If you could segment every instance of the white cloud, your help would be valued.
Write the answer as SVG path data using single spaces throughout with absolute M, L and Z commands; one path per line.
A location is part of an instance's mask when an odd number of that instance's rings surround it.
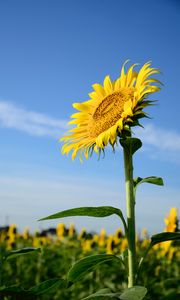
M 66 121 L 60 120 L 53 118 L 50 117 L 44 114 L 26 110 L 26 109 L 21 108 L 10 102 L 4 101 L 0 101 L 0 126 L 3 127 L 7 128 L 11 128 L 25 132 L 31 135 L 38 136 L 49 136 L 54 138 L 58 138 L 62 132 L 66 130 L 67 128 Z
M 57 139 L 68 129 L 67 125 L 67 121 L 50 117 L 42 113 L 38 113 L 34 111 L 29 111 L 14 104 L 10 102 L 1 100 L 0 103 L 0 126 L 6 128 L 10 128 L 25 132 L 25 133 L 36 136 L 48 136 Z M 167 130 L 162 128 L 158 128 L 151 124 L 146 124 L 145 129 L 139 128 L 134 129 L 134 134 L 142 140 L 145 147 L 142 149 L 148 150 L 148 154 L 155 159 L 161 158 L 161 159 L 170 161 L 175 162 L 180 162 L 179 154 L 178 153 L 180 149 L 180 133 L 174 130 Z
M 176 163 L 180 164 L 180 157 L 179 153 L 180 149 L 180 133 L 174 130 L 170 129 L 166 130 L 167 129 L 158 128 L 155 126 L 151 124 L 146 124 L 145 129 L 139 128 L 134 129 L 135 136 L 139 137 L 142 141 L 143 142 L 143 146 L 142 151 L 152 159 L 155 160 L 160 160 L 166 162 Z
M 136 135 L 142 139 L 143 143 L 157 148 L 163 150 L 175 151 L 179 151 L 180 149 L 180 133 L 179 133 L 174 130 L 169 130 L 155 127 L 155 126 L 151 124 L 147 124 L 144 129 L 139 128 L 135 130 Z

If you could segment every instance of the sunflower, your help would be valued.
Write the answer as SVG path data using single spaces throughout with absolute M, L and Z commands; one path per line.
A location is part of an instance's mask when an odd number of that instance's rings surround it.
M 177 208 L 173 208 L 175 207 L 171 208 L 169 215 L 164 219 L 164 221 L 166 225 L 165 231 L 168 232 L 175 232 L 177 228 L 177 218 L 178 212 Z
M 138 64 L 133 64 L 125 73 L 125 67 L 126 61 L 122 67 L 120 76 L 115 81 L 111 81 L 109 76 L 105 77 L 103 85 L 97 84 L 98 83 L 92 85 L 94 91 L 89 94 L 90 100 L 80 103 L 74 103 L 73 106 L 78 111 L 71 116 L 72 120 L 68 124 L 76 124 L 74 128 L 69 130 L 69 134 L 61 139 L 64 143 L 62 150 L 62 154 L 67 154 L 72 151 L 72 159 L 74 159 L 79 152 L 80 156 L 82 160 L 82 153 L 87 159 L 94 151 L 99 153 L 109 144 L 114 148 L 118 136 L 122 136 L 125 131 L 131 128 L 131 126 L 140 125 L 138 120 L 143 117 L 147 117 L 147 114 L 142 110 L 147 106 L 152 105 L 153 101 L 147 100 L 148 96 L 152 93 L 157 91 L 161 88 L 157 85 L 162 84 L 156 79 L 150 76 L 154 74 L 159 73 L 159 69 L 152 68 L 150 62 L 145 63 L 138 72 L 134 71 L 134 67 Z

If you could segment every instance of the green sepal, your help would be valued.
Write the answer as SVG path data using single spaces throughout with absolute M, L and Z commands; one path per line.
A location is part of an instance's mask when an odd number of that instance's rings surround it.
M 138 119 L 146 118 L 147 116 L 147 115 L 144 111 L 142 114 L 142 111 L 138 112 L 138 111 L 134 113 L 134 116 L 139 118 Z
M 149 177 L 144 178 L 138 177 L 133 180 L 134 184 L 134 188 L 137 188 L 138 185 L 144 183 L 148 183 L 157 185 L 162 186 L 164 185 L 163 179 L 161 177 L 151 176 Z
M 142 300 L 145 296 L 147 293 L 147 289 L 145 287 L 141 286 L 136 286 L 129 288 L 126 290 L 121 294 L 119 299 L 124 300 Z
M 137 120 L 134 120 L 132 125 L 130 126 L 133 127 L 138 126 L 144 129 L 144 127 L 141 123 L 140 125 L 138 118 Z
M 98 255 L 93 255 L 87 256 L 74 263 L 69 271 L 67 275 L 67 280 L 73 283 L 80 280 L 87 274 L 95 270 L 100 264 L 109 262 L 113 260 L 115 260 L 121 262 L 123 261 L 118 257 L 114 255 L 110 254 L 96 254 Z
M 3 258 L 4 260 L 8 260 L 16 258 L 20 256 L 29 255 L 27 254 L 37 253 L 41 252 L 41 248 L 37 248 L 29 247 L 27 248 L 22 248 L 17 250 L 13 250 L 6 253 L 6 254 Z
M 137 150 L 141 148 L 142 144 L 141 140 L 137 138 L 129 137 L 125 137 L 127 138 L 122 138 L 120 139 L 120 143 L 123 148 L 126 148 L 129 152 L 129 153 L 133 155 Z

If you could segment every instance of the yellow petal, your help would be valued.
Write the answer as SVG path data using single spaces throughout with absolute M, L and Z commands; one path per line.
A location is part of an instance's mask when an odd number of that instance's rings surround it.
M 99 135 L 96 139 L 96 144 L 99 148 L 103 149 L 101 148 L 104 148 L 102 137 L 102 135 Z
M 111 127 L 110 130 L 110 140 L 111 144 L 114 144 L 116 140 L 117 136 L 117 125 L 115 125 Z
M 132 107 L 132 102 L 133 101 L 129 100 L 125 102 L 124 105 L 124 111 Z
M 96 153 L 99 153 L 99 150 L 96 144 L 93 149 Z
M 95 91 L 90 93 L 89 92 L 89 97 L 94 100 L 97 101 L 98 101 L 102 98 L 100 97 L 99 96 Z
M 92 86 L 95 91 L 99 96 L 100 97 L 104 97 L 105 95 L 105 91 L 103 87 L 99 84 L 95 83 L 97 84 L 93 84 Z
M 106 94 L 111 94 L 113 91 L 113 87 L 109 76 L 106 76 L 104 80 L 104 88 L 106 92 Z
M 151 62 L 148 62 L 144 64 L 140 70 L 138 75 L 137 77 L 136 88 L 138 88 L 141 84 L 144 77 L 146 73 L 148 73 L 150 68 L 149 67 L 151 64 Z
M 121 131 L 123 128 L 123 120 L 121 119 L 117 121 L 116 124 L 118 127 L 118 131 Z
M 121 87 L 121 82 L 119 77 L 115 82 L 114 90 L 117 91 L 119 91 Z
M 133 64 L 128 70 L 126 77 L 127 77 L 126 80 L 126 85 L 127 87 L 130 86 L 132 80 L 135 74 L 133 71 L 133 68 L 139 64 Z
M 90 99 L 89 101 L 82 103 L 73 103 L 73 104 L 72 106 L 76 109 L 83 112 L 90 112 L 92 109 L 91 101 L 92 102 Z
M 126 60 L 122 67 L 121 72 L 120 79 L 120 83 L 121 87 L 125 87 L 126 81 L 126 77 L 124 68 L 125 66 L 129 61 L 130 60 Z

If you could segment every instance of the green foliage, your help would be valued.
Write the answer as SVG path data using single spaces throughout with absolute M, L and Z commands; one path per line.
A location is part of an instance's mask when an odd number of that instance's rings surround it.
M 54 279 L 45 280 L 47 281 L 42 282 L 39 284 L 29 289 L 29 293 L 30 292 L 34 295 L 40 295 L 49 293 L 53 292 L 58 288 L 62 287 L 66 288 L 67 284 L 66 280 L 57 278 L 52 278 Z
M 133 287 L 128 289 L 124 291 L 121 295 L 119 299 L 124 300 L 140 300 L 144 299 L 144 298 L 147 293 L 147 289 L 145 287 L 139 286 L 135 286 Z
M 16 258 L 19 256 L 32 254 L 33 253 L 37 253 L 41 252 L 41 249 L 40 248 L 26 247 L 27 248 L 17 249 L 19 250 L 14 250 L 7 252 L 5 256 L 4 255 L 4 260 L 8 260 Z
M 17 297 L 21 299 L 23 298 L 21 297 L 25 297 L 29 299 L 35 298 L 40 295 L 47 294 L 53 292 L 59 287 L 63 285 L 66 286 L 66 281 L 61 279 L 55 278 L 56 279 L 51 279 L 43 282 L 27 290 L 20 286 L 14 285 L 6 287 L 7 286 L 0 287 L 0 296 L 8 296 Z
M 161 177 L 152 176 L 144 178 L 138 177 L 134 179 L 134 187 L 137 188 L 137 186 L 143 183 L 148 183 L 157 185 L 162 186 L 164 185 L 163 180 Z
M 38 221 L 46 220 L 55 219 L 73 216 L 81 216 L 98 217 L 105 217 L 110 216 L 114 214 L 118 215 L 118 216 L 122 214 L 121 210 L 120 209 L 109 206 L 101 206 L 99 207 L 83 207 L 70 209 L 63 211 L 57 213 L 41 219 Z
M 120 294 L 121 293 L 112 293 L 110 289 L 102 289 L 97 292 L 81 300 L 91 299 L 96 300 L 102 299 L 104 300 L 115 299 L 121 299 L 119 298 Z
M 24 289 L 25 288 L 23 288 L 19 286 L 14 285 L 10 286 L 7 287 L 5 286 L 0 287 L 0 296 L 3 297 L 7 296 L 18 297 L 24 297 L 28 298 L 32 296 L 32 295 L 29 291 Z
M 180 240 L 180 232 L 163 232 L 152 236 L 151 239 L 151 247 L 159 243 L 167 241 L 171 241 Z
M 125 137 L 127 138 L 122 139 L 124 138 L 120 139 L 120 143 L 122 147 L 127 149 L 132 155 L 139 149 L 142 147 L 142 143 L 140 139 L 131 137 Z
M 117 257 L 117 256 L 109 254 L 99 254 L 95 255 L 87 256 L 76 262 L 74 264 L 69 271 L 67 277 L 68 281 L 73 282 L 73 283 L 77 281 L 82 279 L 85 275 L 93 271 L 103 263 L 106 263 L 112 260 L 116 260 L 117 262 L 121 262 L 120 258 Z
M 127 231 L 127 228 L 126 223 L 121 210 L 120 209 L 109 206 L 101 206 L 99 207 L 83 207 L 70 209 L 56 213 L 47 217 L 40 219 L 39 221 L 45 220 L 56 219 L 73 216 L 80 216 L 99 217 L 105 217 L 110 216 L 114 214 L 118 215 L 122 221 L 124 226 L 125 231 Z
M 124 291 L 127 287 L 127 275 L 123 264 L 120 260 L 126 261 L 127 257 L 125 238 L 122 231 L 117 240 L 117 234 L 115 234 L 111 245 L 112 255 L 105 253 L 110 250 L 107 246 L 112 237 L 106 235 L 105 240 L 105 244 L 100 246 L 99 241 L 95 242 L 94 236 L 87 232 L 85 236 L 77 237 L 77 232 L 71 237 L 69 237 L 66 229 L 61 239 L 56 237 L 40 237 L 30 234 L 28 239 L 24 239 L 20 234 L 15 234 L 15 238 L 11 251 L 7 247 L 8 243 L 8 239 L 1 240 L 1 258 L 5 257 L 10 252 L 14 253 L 15 249 L 33 248 L 38 249 L 41 244 L 42 250 L 40 254 L 36 255 L 25 255 L 21 255 L 16 258 L 4 261 L 1 272 L 1 283 L 0 298 L 3 300 L 27 299 L 46 300 L 57 300 L 61 299 L 66 300 L 80 300 L 96 293 L 106 294 L 111 299 L 115 299 L 118 290 L 118 297 L 123 295 Z M 179 267 L 180 261 L 178 254 L 178 248 L 173 240 L 169 250 L 164 247 L 167 243 L 157 244 L 149 250 L 148 259 L 145 258 L 136 284 L 141 285 L 145 285 L 148 290 L 144 300 L 175 300 L 179 299 L 180 273 Z M 101 253 L 104 257 L 117 257 L 98 264 L 99 261 L 94 260 L 92 267 L 86 274 L 82 272 L 83 278 L 79 279 L 72 285 L 67 288 L 66 278 L 71 266 L 77 266 L 75 262 L 82 261 L 87 262 L 86 258 L 90 256 L 98 257 Z M 148 238 L 146 240 L 138 239 L 137 244 L 137 261 L 141 258 L 150 242 Z M 173 239 L 180 236 L 173 233 L 170 235 L 165 232 L 163 239 L 173 237 Z M 162 240 L 162 234 L 160 240 L 157 234 L 153 242 Z M 105 299 L 105 294 L 100 298 L 100 295 L 96 295 L 97 299 Z M 90 248 L 86 248 L 86 243 L 91 244 Z M 47 290 L 43 288 L 44 282 Z M 49 282 L 52 286 L 46 285 Z M 41 294 L 41 289 L 45 291 Z M 53 278 L 54 282 L 49 279 Z M 87 270 L 89 265 L 86 265 Z
M 123 293 L 113 293 L 109 290 L 111 289 L 103 289 L 83 299 L 83 300 L 90 299 L 97 300 L 102 299 L 107 300 L 111 299 L 130 300 L 142 300 L 145 296 L 147 292 L 147 290 L 145 287 L 139 286 L 134 286 L 134 287 L 126 289 Z

